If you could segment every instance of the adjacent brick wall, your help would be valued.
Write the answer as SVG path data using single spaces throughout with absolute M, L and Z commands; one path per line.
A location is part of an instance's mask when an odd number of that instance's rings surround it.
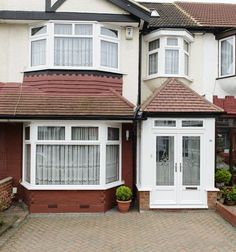
M 10 198 L 12 194 L 13 180 L 13 178 L 11 177 L 7 177 L 7 178 L 0 180 L 0 196 L 5 192 L 7 192 L 9 197 Z
M 146 191 L 145 192 L 143 191 L 139 191 L 138 194 L 138 202 L 139 210 L 142 211 L 146 211 L 150 209 L 149 204 L 150 206 L 150 192 Z
M 217 197 L 217 193 L 219 192 L 215 191 L 208 191 L 207 195 L 208 199 L 208 208 L 211 209 L 215 209 L 216 207 Z

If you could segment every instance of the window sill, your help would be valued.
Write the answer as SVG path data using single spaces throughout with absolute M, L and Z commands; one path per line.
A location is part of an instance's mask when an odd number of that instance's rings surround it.
M 230 78 L 236 77 L 236 75 L 234 73 L 233 75 L 229 75 L 216 78 L 216 80 L 218 80 Z
M 50 66 L 40 66 L 38 67 L 30 67 L 25 69 L 24 72 L 25 73 L 35 72 L 47 70 L 68 71 L 92 71 L 107 72 L 121 75 L 125 75 L 118 69 L 107 68 L 99 67 L 68 67 L 64 66 L 60 67 Z
M 144 76 L 143 81 L 147 81 L 160 78 L 182 78 L 187 80 L 191 82 L 193 82 L 193 79 L 187 76 L 177 75 L 152 75 L 150 76 L 145 77 Z
M 112 183 L 105 185 L 60 185 L 32 185 L 26 182 L 22 182 L 21 185 L 27 189 L 30 190 L 51 190 L 49 191 L 56 190 L 58 191 L 63 190 L 79 190 L 83 191 L 88 190 L 107 190 L 112 188 L 117 187 L 124 184 L 124 181 L 119 181 L 117 182 Z

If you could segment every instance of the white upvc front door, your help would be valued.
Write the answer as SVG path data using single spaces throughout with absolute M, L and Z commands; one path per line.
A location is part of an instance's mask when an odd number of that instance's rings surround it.
M 150 208 L 196 208 L 207 207 L 204 205 L 205 199 L 204 201 L 205 194 L 202 185 L 203 150 L 203 134 L 197 133 L 184 133 L 180 133 L 154 134 L 155 141 L 155 163 L 153 171 L 154 181 L 153 189 L 150 194 Z

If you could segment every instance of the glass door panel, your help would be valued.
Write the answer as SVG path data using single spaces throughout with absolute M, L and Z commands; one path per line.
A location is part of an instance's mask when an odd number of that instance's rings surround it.
M 157 136 L 156 139 L 156 185 L 159 186 L 173 186 L 174 184 L 174 159 L 175 161 L 174 152 L 174 136 Z
M 182 153 L 183 163 L 182 182 L 184 186 L 199 186 L 200 184 L 200 136 L 183 136 L 182 141 Z

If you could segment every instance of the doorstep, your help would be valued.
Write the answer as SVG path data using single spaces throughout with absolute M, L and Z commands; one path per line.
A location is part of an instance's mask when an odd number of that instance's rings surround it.
M 228 206 L 221 204 L 223 203 L 217 202 L 216 205 L 216 211 L 226 220 L 232 225 L 236 227 L 236 206 Z

